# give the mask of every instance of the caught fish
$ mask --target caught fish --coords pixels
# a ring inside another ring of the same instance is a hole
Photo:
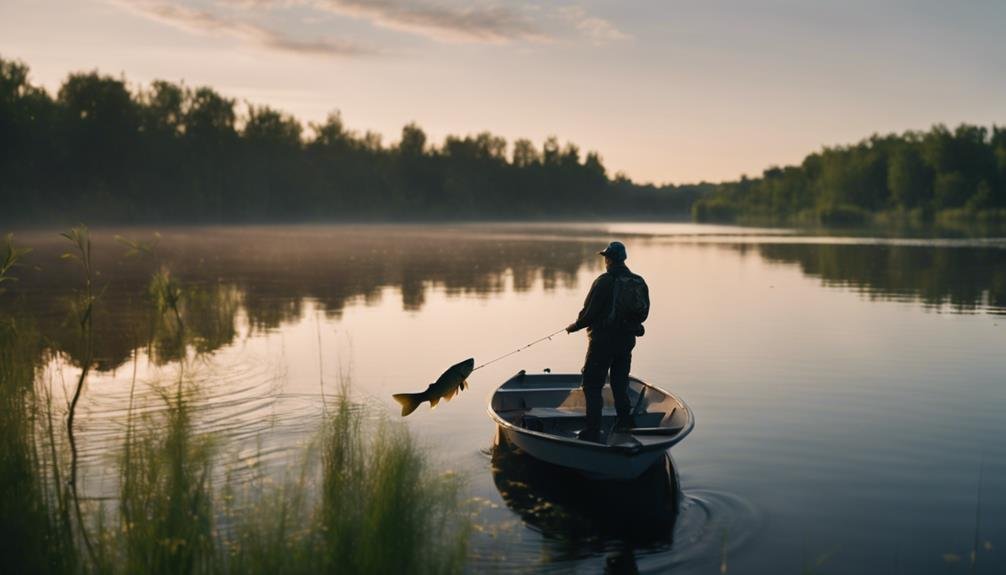
[[[466,379],[472,372],[474,368],[474,359],[470,358],[452,366],[441,375],[435,382],[430,384],[426,390],[420,393],[405,393],[392,395],[394,399],[402,406],[402,417],[406,416],[413,412],[422,402],[429,401],[432,409],[436,406],[441,399],[448,401],[461,390],[465,389],[468,385]]]

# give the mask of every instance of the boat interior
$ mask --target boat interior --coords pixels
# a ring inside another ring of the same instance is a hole
[[[521,371],[496,390],[491,401],[491,407],[500,417],[514,425],[529,430],[567,438],[575,438],[585,424],[585,398],[582,390],[580,374],[527,374]],[[616,412],[610,386],[603,387],[602,429],[608,437],[607,444],[626,443],[647,445],[667,442],[682,431],[688,422],[687,408],[675,397],[630,377],[629,398],[635,426],[626,433],[610,434],[616,420]]]

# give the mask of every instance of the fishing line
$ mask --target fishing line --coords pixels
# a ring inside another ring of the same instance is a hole
[[[551,338],[565,331],[565,327],[545,336],[540,338],[492,360],[482,364],[476,367],[472,370],[473,372],[484,367],[513,355],[541,342],[553,339]]]

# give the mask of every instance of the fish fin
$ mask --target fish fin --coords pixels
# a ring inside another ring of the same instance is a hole
[[[436,407],[440,400],[440,397],[436,397],[430,400],[431,408],[432,409]]]
[[[402,407],[401,415],[404,417],[412,413],[424,400],[424,393],[403,393],[401,394],[394,394],[393,397]]]
[[[454,397],[458,392],[458,388],[456,387],[455,387],[448,393],[444,396],[445,401],[448,401]]]
[[[466,379],[461,383],[460,388],[461,390],[467,389],[469,386],[469,384]]]

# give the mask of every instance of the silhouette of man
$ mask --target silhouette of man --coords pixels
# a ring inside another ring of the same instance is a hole
[[[645,332],[642,325],[648,313],[648,293],[642,278],[631,273],[624,262],[627,258],[625,246],[614,240],[599,254],[605,257],[606,271],[593,282],[577,320],[566,328],[568,334],[587,328],[589,342],[582,374],[582,386],[586,400],[586,426],[579,434],[579,439],[600,443],[603,402],[602,390],[610,370],[610,384],[617,414],[615,429],[624,429],[634,427],[628,395],[628,379],[631,363],[631,353],[637,338]],[[623,300],[634,295],[646,305],[640,303],[628,313],[621,309]],[[618,290],[625,291],[619,296]]]

